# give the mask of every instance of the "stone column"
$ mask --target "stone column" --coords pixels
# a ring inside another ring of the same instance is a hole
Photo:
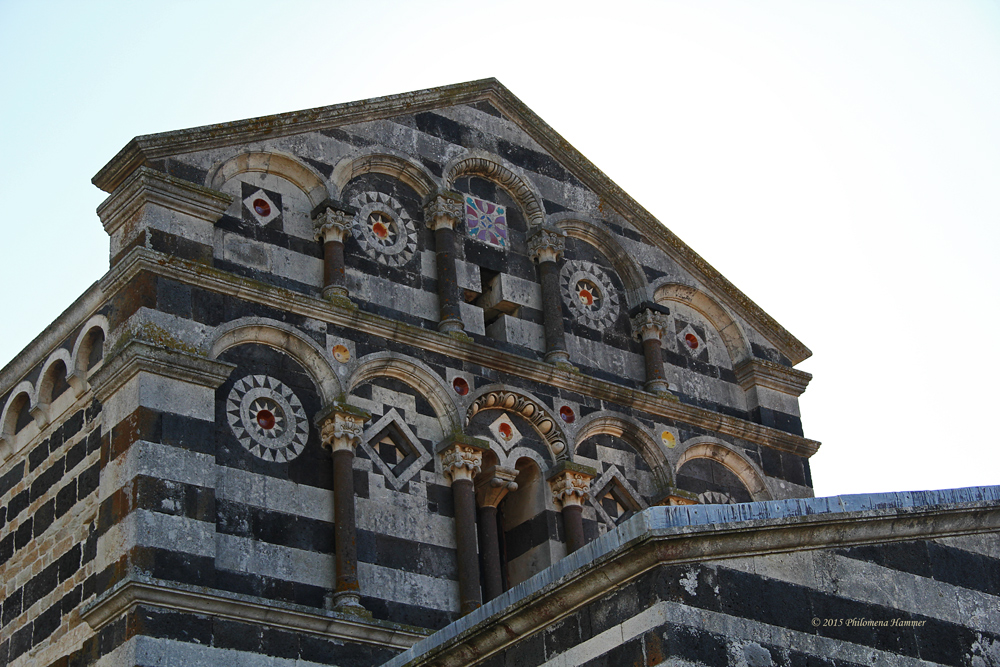
[[[462,219],[463,207],[463,199],[460,194],[452,192],[439,192],[429,196],[424,209],[426,227],[434,231],[437,268],[437,276],[440,311],[439,332],[464,332],[464,325],[461,315],[459,290],[456,264],[457,242],[455,229]]]
[[[583,531],[582,516],[582,505],[590,490],[590,483],[596,476],[596,469],[563,460],[549,475],[548,480],[556,506],[561,508],[566,538],[567,555],[584,546],[586,542]]]
[[[518,486],[514,480],[518,474],[518,470],[497,466],[483,472],[476,484],[476,498],[479,509],[478,518],[479,545],[483,571],[484,593],[484,603],[503,593],[502,574],[502,564],[500,558],[497,519],[497,509],[499,504],[508,493],[516,490]]]
[[[437,451],[442,457],[443,472],[451,481],[455,515],[460,604],[461,613],[465,615],[482,605],[477,545],[476,508],[474,478],[480,472],[483,452],[488,449],[488,442],[466,436],[451,436],[438,445]]]
[[[323,447],[331,449],[333,461],[335,541],[335,588],[329,607],[340,611],[368,616],[370,615],[361,605],[358,578],[356,526],[353,474],[353,460],[356,448],[362,437],[364,424],[370,417],[369,413],[345,404],[337,404],[324,409],[316,419]]]
[[[569,364],[569,356],[565,340],[562,301],[559,284],[559,260],[563,254],[565,246],[564,242],[565,232],[558,227],[536,227],[529,232],[528,241],[529,254],[537,264],[542,294],[542,302],[545,336],[545,361],[554,364]]]
[[[317,239],[323,243],[324,257],[324,278],[323,297],[335,302],[349,301],[345,277],[344,243],[351,229],[353,214],[346,206],[332,204],[329,200],[320,204],[312,213],[315,222]]]
[[[645,390],[654,393],[669,393],[669,387],[664,373],[661,346],[661,336],[667,329],[669,309],[657,304],[646,302],[634,308],[630,314],[634,337],[642,342],[645,361],[646,380],[645,385]]]

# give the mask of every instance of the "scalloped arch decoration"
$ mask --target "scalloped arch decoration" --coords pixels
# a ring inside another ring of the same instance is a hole
[[[480,176],[499,185],[510,194],[522,209],[530,227],[541,225],[545,222],[545,215],[538,196],[521,176],[492,156],[479,153],[471,153],[454,160],[445,167],[442,179],[445,188],[452,189],[456,180],[464,176]]]
[[[483,394],[476,398],[468,408],[466,416],[466,425],[479,412],[487,410],[501,410],[515,413],[527,421],[546,443],[555,461],[567,458],[566,438],[554,419],[540,403],[529,397],[513,391],[503,390],[495,390]]]

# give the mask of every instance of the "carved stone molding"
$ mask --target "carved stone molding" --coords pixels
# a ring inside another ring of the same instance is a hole
[[[480,411],[494,409],[508,411],[517,414],[529,422],[544,439],[550,450],[556,458],[561,458],[566,450],[566,444],[564,436],[553,420],[544,409],[535,401],[522,395],[509,391],[497,391],[484,394],[476,399],[469,408],[467,414],[467,422]]]
[[[508,493],[517,490],[518,484],[514,481],[519,471],[515,469],[497,466],[485,471],[476,485],[476,498],[478,507],[496,507]]]
[[[561,508],[571,505],[582,505],[590,491],[590,484],[596,475],[596,471],[588,466],[564,462],[549,475],[548,480],[555,504]]]
[[[441,452],[443,472],[452,482],[464,479],[472,480],[481,470],[483,450],[476,447],[455,442],[449,447]]]
[[[796,397],[803,393],[812,378],[812,374],[772,362],[759,359],[749,359],[738,365],[734,370],[741,387],[746,391],[755,386],[766,388]]]
[[[533,261],[540,263],[550,261],[555,262],[561,257],[565,250],[565,239],[566,233],[561,230],[541,227],[534,229],[528,239],[528,251]]]
[[[425,223],[428,229],[435,230],[439,228],[448,228],[453,229],[462,219],[464,208],[463,199],[460,194],[452,192],[438,192],[429,198],[424,207]]]
[[[650,309],[644,309],[632,317],[631,321],[633,332],[633,337],[637,340],[660,339],[663,333],[667,328],[668,320],[667,316],[662,313],[654,311]]]
[[[349,450],[353,452],[361,441],[364,432],[363,425],[370,418],[370,414],[358,408],[346,405],[334,405],[321,412],[317,418],[316,423],[320,430],[321,445],[335,452],[343,450]]]
[[[352,227],[353,221],[353,213],[330,206],[325,206],[315,217],[316,238],[321,242],[344,242]]]

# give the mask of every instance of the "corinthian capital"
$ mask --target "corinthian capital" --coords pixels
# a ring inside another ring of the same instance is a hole
[[[333,452],[344,450],[354,451],[362,439],[364,430],[363,425],[370,418],[370,414],[353,406],[343,405],[336,405],[328,408],[322,412],[316,421],[319,428],[322,446],[329,449]]]
[[[484,440],[460,434],[456,434],[447,438],[435,448],[442,458],[442,469],[444,473],[453,483],[460,480],[466,479],[471,481],[481,471],[483,452],[489,449],[489,443]]]
[[[316,239],[324,243],[334,241],[343,242],[351,229],[353,216],[350,212],[329,206],[319,210],[315,217],[315,223]]]
[[[453,229],[461,221],[464,209],[464,201],[462,195],[455,192],[443,191],[431,195],[426,202],[424,207],[425,225],[432,230],[443,228]]]
[[[534,261],[540,263],[548,261],[558,261],[565,249],[565,232],[557,228],[541,227],[536,227],[531,233],[527,239],[529,254]]]
[[[631,322],[633,331],[633,335],[637,340],[660,339],[662,335],[667,329],[668,319],[665,314],[650,309],[646,309],[639,312],[631,318]]]
[[[565,507],[569,505],[582,505],[590,490],[590,484],[596,475],[596,470],[589,467],[564,461],[557,466],[554,472],[550,474],[548,480],[555,504],[560,507]]]

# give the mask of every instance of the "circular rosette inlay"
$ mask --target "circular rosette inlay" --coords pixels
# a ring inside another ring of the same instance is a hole
[[[388,266],[402,266],[413,257],[416,247],[416,237],[415,226],[410,216],[399,201],[388,195],[376,192],[364,192],[353,198],[350,203],[359,210],[353,221],[353,233],[364,251],[373,259]]]
[[[228,397],[226,408],[229,425],[240,444],[253,455],[266,461],[287,462],[299,456],[304,449],[308,438],[308,421],[301,402],[291,389],[275,378],[263,375],[250,375],[236,381]]]
[[[593,263],[579,260],[572,260],[565,263],[560,273],[560,281],[564,298],[570,310],[579,322],[591,328],[602,330],[613,325],[619,314],[619,297],[610,280],[601,267]]]

